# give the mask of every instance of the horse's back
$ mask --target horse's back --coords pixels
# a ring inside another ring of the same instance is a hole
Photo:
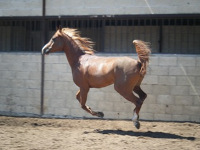
[[[129,57],[102,57],[89,55],[85,55],[87,56],[82,57],[81,63],[81,71],[83,75],[85,82],[87,82],[89,87],[99,88],[104,87],[117,82],[123,84],[128,84],[126,83],[132,84],[133,80],[137,80],[139,73],[138,61]]]
[[[84,59],[84,56],[81,61],[81,70],[83,74],[84,78],[88,83],[89,87],[99,88],[107,86],[111,84],[113,84],[114,80],[114,63],[113,59],[109,57],[105,57],[91,56],[86,55]]]

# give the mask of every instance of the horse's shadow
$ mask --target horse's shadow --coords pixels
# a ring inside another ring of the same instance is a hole
[[[154,132],[150,131],[146,132],[135,132],[131,131],[115,130],[96,130],[92,133],[108,134],[112,134],[121,135],[126,136],[124,135],[139,137],[148,137],[153,138],[174,139],[180,139],[191,140],[191,141],[195,140],[195,137],[186,137],[179,135],[169,133],[159,132]]]

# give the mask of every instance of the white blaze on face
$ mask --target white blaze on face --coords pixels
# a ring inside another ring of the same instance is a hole
[[[42,50],[42,54],[46,53],[45,52],[45,48],[46,49],[48,43],[44,46],[43,46]]]
[[[45,45],[42,49],[42,54],[44,54],[48,52],[49,52],[52,47],[54,43],[51,39],[51,41]]]

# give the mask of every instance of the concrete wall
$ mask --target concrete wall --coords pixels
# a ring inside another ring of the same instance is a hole
[[[42,16],[42,0],[0,0],[0,16]]]
[[[200,122],[200,55],[152,55],[149,68],[146,76],[141,86],[148,95],[141,110],[140,117],[142,119],[152,120],[185,121],[195,121]],[[0,53],[0,114],[23,115],[40,115],[40,68],[41,58],[40,54],[34,53]],[[45,57],[45,80],[44,103],[44,112],[46,116],[79,117],[92,117],[80,108],[79,102],[75,99],[75,95],[79,88],[73,83],[72,79],[71,70],[63,53],[58,54],[52,54]],[[91,89],[89,93],[87,103],[92,109],[104,112],[105,118],[120,119],[130,119],[132,116],[132,112],[135,107],[114,91],[113,86],[100,89]],[[128,56],[137,58],[137,56],[131,54]],[[107,53],[106,56],[111,56]],[[113,54],[112,56],[118,56]]]
[[[0,111],[3,112],[10,114],[27,114],[25,115],[32,114],[39,114],[40,112],[40,89],[41,63],[40,54],[20,53],[0,53]]]
[[[142,14],[183,14],[200,13],[199,6],[200,8],[200,0],[174,0],[170,2],[166,0],[100,0],[102,1],[96,0],[58,0],[60,1],[54,0],[46,0],[46,16],[73,15],[119,15]],[[0,0],[0,16],[42,16],[42,0]]]
[[[55,0],[47,0],[47,15],[117,15],[124,14],[122,15],[136,14],[164,14],[195,13],[200,13],[199,9],[200,5],[200,1],[196,0],[190,0],[189,2],[186,0],[173,0],[173,1],[169,3],[169,1],[165,0],[111,0],[81,0],[71,1],[60,0],[59,3]]]

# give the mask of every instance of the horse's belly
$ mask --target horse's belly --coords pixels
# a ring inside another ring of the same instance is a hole
[[[88,76],[88,82],[90,87],[95,88],[99,88],[107,86],[113,84],[114,80],[114,75],[113,77],[112,73],[108,73],[106,74],[92,74]]]

